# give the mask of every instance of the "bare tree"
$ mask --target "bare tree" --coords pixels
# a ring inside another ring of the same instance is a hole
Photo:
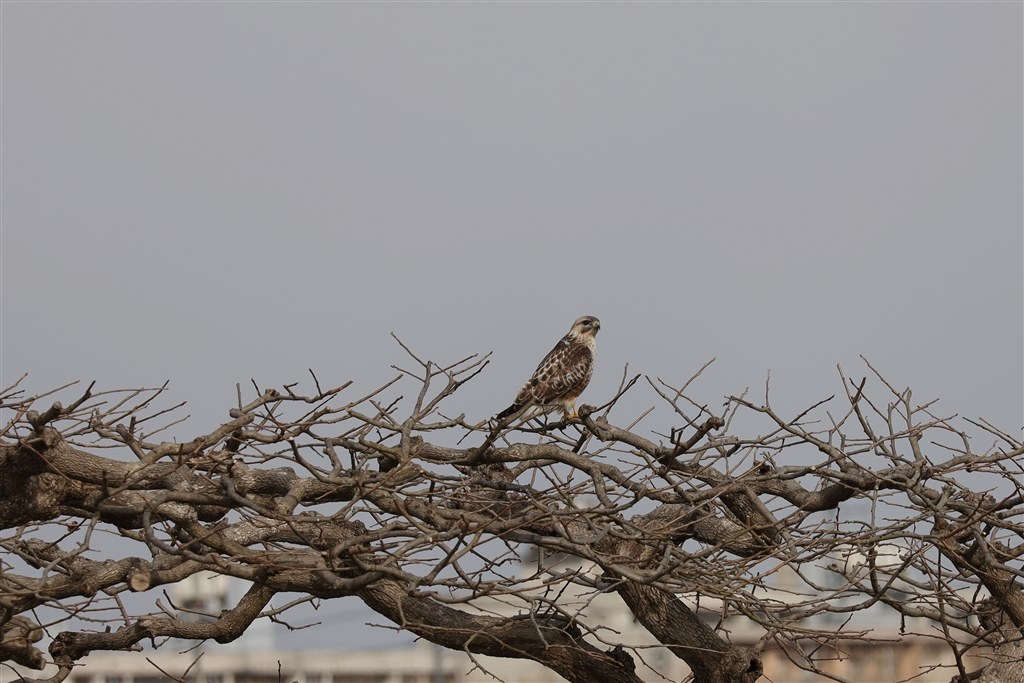
[[[445,414],[454,394],[488,364],[473,356],[447,366],[421,360],[409,351],[414,369],[360,396],[347,384],[326,389],[312,376],[310,389],[255,390],[218,428],[187,441],[161,440],[170,426],[182,429],[177,410],[155,407],[166,388],[111,391],[68,388],[28,396],[19,382],[0,393],[5,422],[0,433],[0,548],[0,650],[4,659],[34,669],[57,665],[51,681],[63,681],[82,657],[95,650],[126,650],[170,638],[231,642],[259,618],[282,620],[303,601],[358,599],[396,626],[446,648],[482,655],[535,660],[571,681],[637,682],[645,655],[587,616],[586,603],[595,596],[615,596],[655,638],[686,663],[698,683],[751,683],[762,677],[764,647],[780,648],[803,669],[820,672],[838,643],[870,637],[846,618],[880,603],[948,644],[955,656],[954,681],[1022,681],[1024,594],[1021,590],[1024,514],[1020,440],[988,423],[941,416],[870,369],[869,379],[849,380],[840,369],[842,392],[795,415],[780,415],[764,397],[731,396],[717,412],[689,393],[692,379],[681,386],[624,375],[619,392],[600,408],[583,406],[579,423],[532,422],[506,428]],[[202,570],[239,578],[252,586],[237,604],[203,622],[158,599],[147,613],[133,613],[125,595],[155,593]],[[647,413],[615,425],[611,411],[646,387],[672,421],[661,433],[639,428]],[[724,625],[738,619],[757,624],[764,635],[756,643],[731,643]],[[771,593],[772,577],[785,569],[802,583],[783,600]],[[103,533],[124,539],[114,559],[97,559],[92,551]],[[577,561],[522,564],[526,553]],[[966,653],[988,658],[982,671],[968,671]],[[280,592],[306,596],[284,605],[270,604]],[[74,389],[78,398],[66,406],[53,399]],[[823,582],[811,567],[828,568],[833,579]],[[36,647],[45,632],[53,637],[46,653]],[[864,503],[849,514],[847,501]]]

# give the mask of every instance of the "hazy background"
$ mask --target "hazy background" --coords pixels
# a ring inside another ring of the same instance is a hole
[[[170,401],[189,400],[188,434],[211,429],[235,402],[235,383],[255,378],[264,386],[306,380],[311,367],[325,385],[355,379],[360,389],[389,379],[404,355],[388,335],[392,330],[422,355],[442,362],[494,350],[492,366],[462,392],[460,408],[478,420],[504,407],[543,354],[581,313],[600,316],[599,369],[583,401],[599,403],[612,394],[625,365],[679,384],[712,356],[719,360],[694,389],[708,403],[763,382],[769,369],[780,406],[795,410],[839,390],[836,362],[859,377],[863,353],[897,386],[913,386],[918,399],[941,398],[939,413],[985,417],[1015,434],[1022,424],[1022,185],[1022,3],[795,3],[563,4],[119,3],[2,3],[2,383],[28,372],[31,392],[79,378],[107,388],[172,383]]]

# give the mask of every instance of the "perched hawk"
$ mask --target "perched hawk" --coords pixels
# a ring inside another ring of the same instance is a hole
[[[499,422],[509,422],[518,417],[529,419],[561,407],[566,420],[578,418],[575,402],[591,380],[595,357],[595,340],[601,322],[594,316],[583,316],[576,320],[569,331],[543,359],[531,377],[519,391],[512,405],[496,416]]]

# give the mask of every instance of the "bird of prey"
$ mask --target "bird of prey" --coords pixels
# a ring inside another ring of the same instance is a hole
[[[543,359],[531,377],[519,391],[512,405],[496,416],[499,423],[506,424],[517,418],[527,420],[561,407],[566,420],[578,419],[575,402],[591,380],[594,368],[596,335],[600,327],[600,322],[595,316],[582,316],[575,321],[569,331]]]

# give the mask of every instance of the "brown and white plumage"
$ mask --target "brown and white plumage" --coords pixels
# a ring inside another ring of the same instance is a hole
[[[594,368],[596,335],[600,327],[600,322],[595,316],[583,316],[576,320],[569,331],[543,359],[531,377],[519,391],[513,404],[496,416],[500,422],[509,422],[517,418],[528,419],[561,408],[566,420],[578,418],[575,402],[591,380]]]

